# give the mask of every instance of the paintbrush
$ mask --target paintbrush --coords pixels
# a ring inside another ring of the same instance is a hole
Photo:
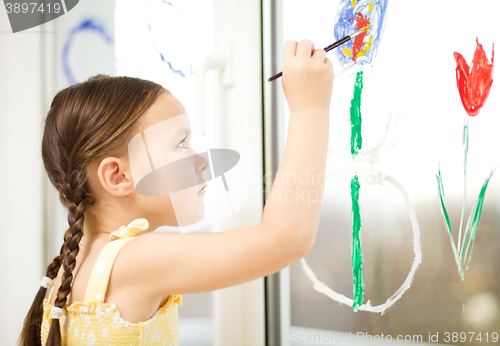
[[[370,25],[368,25],[354,32],[328,46],[324,48],[325,52],[327,52],[345,43],[359,35],[369,29]],[[273,76],[268,79],[268,82],[270,82],[277,79],[282,76],[282,72],[279,73]]]

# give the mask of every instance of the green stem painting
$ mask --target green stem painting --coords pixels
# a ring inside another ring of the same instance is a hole
[[[466,224],[462,233],[462,226],[467,196],[466,191],[467,187],[466,180],[468,150],[469,148],[469,131],[468,120],[464,121],[463,134],[464,160],[464,188],[462,210],[460,224],[458,234],[458,241],[456,246],[448,213],[445,203],[445,196],[440,167],[438,167],[438,173],[436,176],[440,201],[441,210],[443,214],[445,227],[450,238],[452,248],[459,274],[462,280],[465,280],[465,273],[468,269],[469,264],[471,260],[473,246],[483,206],[486,190],[489,182],[496,168],[492,169],[489,175],[485,180],[475,204],[470,213]]]
[[[356,174],[351,181],[352,220],[352,252],[353,290],[354,302],[352,307],[355,312],[362,305],[364,288],[362,272],[362,264],[363,262],[361,250],[361,240],[360,236],[361,226],[361,221],[359,201],[359,193],[360,185]],[[351,153],[354,158],[358,153],[362,146],[361,125],[362,120],[361,115],[361,96],[363,85],[363,71],[358,71],[356,77],[350,111],[351,133]]]

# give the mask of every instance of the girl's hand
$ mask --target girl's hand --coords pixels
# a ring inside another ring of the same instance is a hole
[[[326,53],[323,48],[315,50],[312,42],[308,40],[302,40],[299,42],[289,40],[285,44],[283,49],[284,67],[283,65],[282,85],[291,113],[311,112],[311,110],[324,110],[329,111],[332,91],[333,75],[333,70],[331,61],[325,57]]]

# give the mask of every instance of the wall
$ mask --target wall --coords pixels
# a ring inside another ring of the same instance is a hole
[[[0,344],[13,346],[21,330],[23,320],[32,302],[39,287],[39,281],[44,274],[42,270],[43,208],[44,173],[40,152],[42,124],[42,89],[41,72],[42,56],[40,26],[17,34],[12,33],[6,12],[1,5],[0,16],[0,193],[0,218],[2,224],[0,234],[0,275],[2,284],[0,288],[0,305],[3,311],[0,315]]]

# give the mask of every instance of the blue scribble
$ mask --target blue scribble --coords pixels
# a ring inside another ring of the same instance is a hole
[[[334,29],[335,40],[338,40],[357,30],[356,14],[360,12],[365,16],[369,18],[370,24],[370,28],[367,33],[365,39],[365,43],[371,35],[373,39],[371,47],[363,56],[357,58],[357,62],[361,64],[372,64],[372,61],[376,55],[385,18],[388,0],[358,0],[353,8],[352,4],[352,0],[341,0],[337,13]],[[336,49],[337,55],[344,68],[349,68],[355,64],[351,56],[344,54],[344,48],[349,49],[352,53],[354,40],[351,40]],[[368,8],[372,2],[373,6],[371,12]]]
[[[76,84],[77,82],[73,74],[69,65],[68,54],[69,56],[69,50],[76,36],[80,33],[87,30],[92,31],[100,35],[109,45],[113,45],[113,39],[106,31],[104,25],[100,23],[97,19],[93,18],[88,18],[83,20],[80,24],[74,27],[70,32],[66,40],[63,48],[62,57],[62,62],[64,73],[70,85]]]
[[[178,74],[182,76],[182,77],[186,77],[189,74],[193,74],[192,67],[190,73],[183,72],[181,69],[177,69],[172,66],[171,62],[165,59],[164,55],[161,52],[155,45],[151,37],[151,21],[149,21],[148,24],[149,35],[151,39],[151,43],[153,47],[158,53],[160,56],[161,60],[168,64],[168,65],[170,69],[174,74]],[[170,6],[177,12],[182,15],[184,15],[185,14],[179,12],[173,5],[172,3],[165,0],[161,0],[161,2]]]
[[[171,2],[164,0],[160,0],[161,2],[170,6],[178,13],[181,15],[186,15],[186,13],[183,13],[178,10]]]

